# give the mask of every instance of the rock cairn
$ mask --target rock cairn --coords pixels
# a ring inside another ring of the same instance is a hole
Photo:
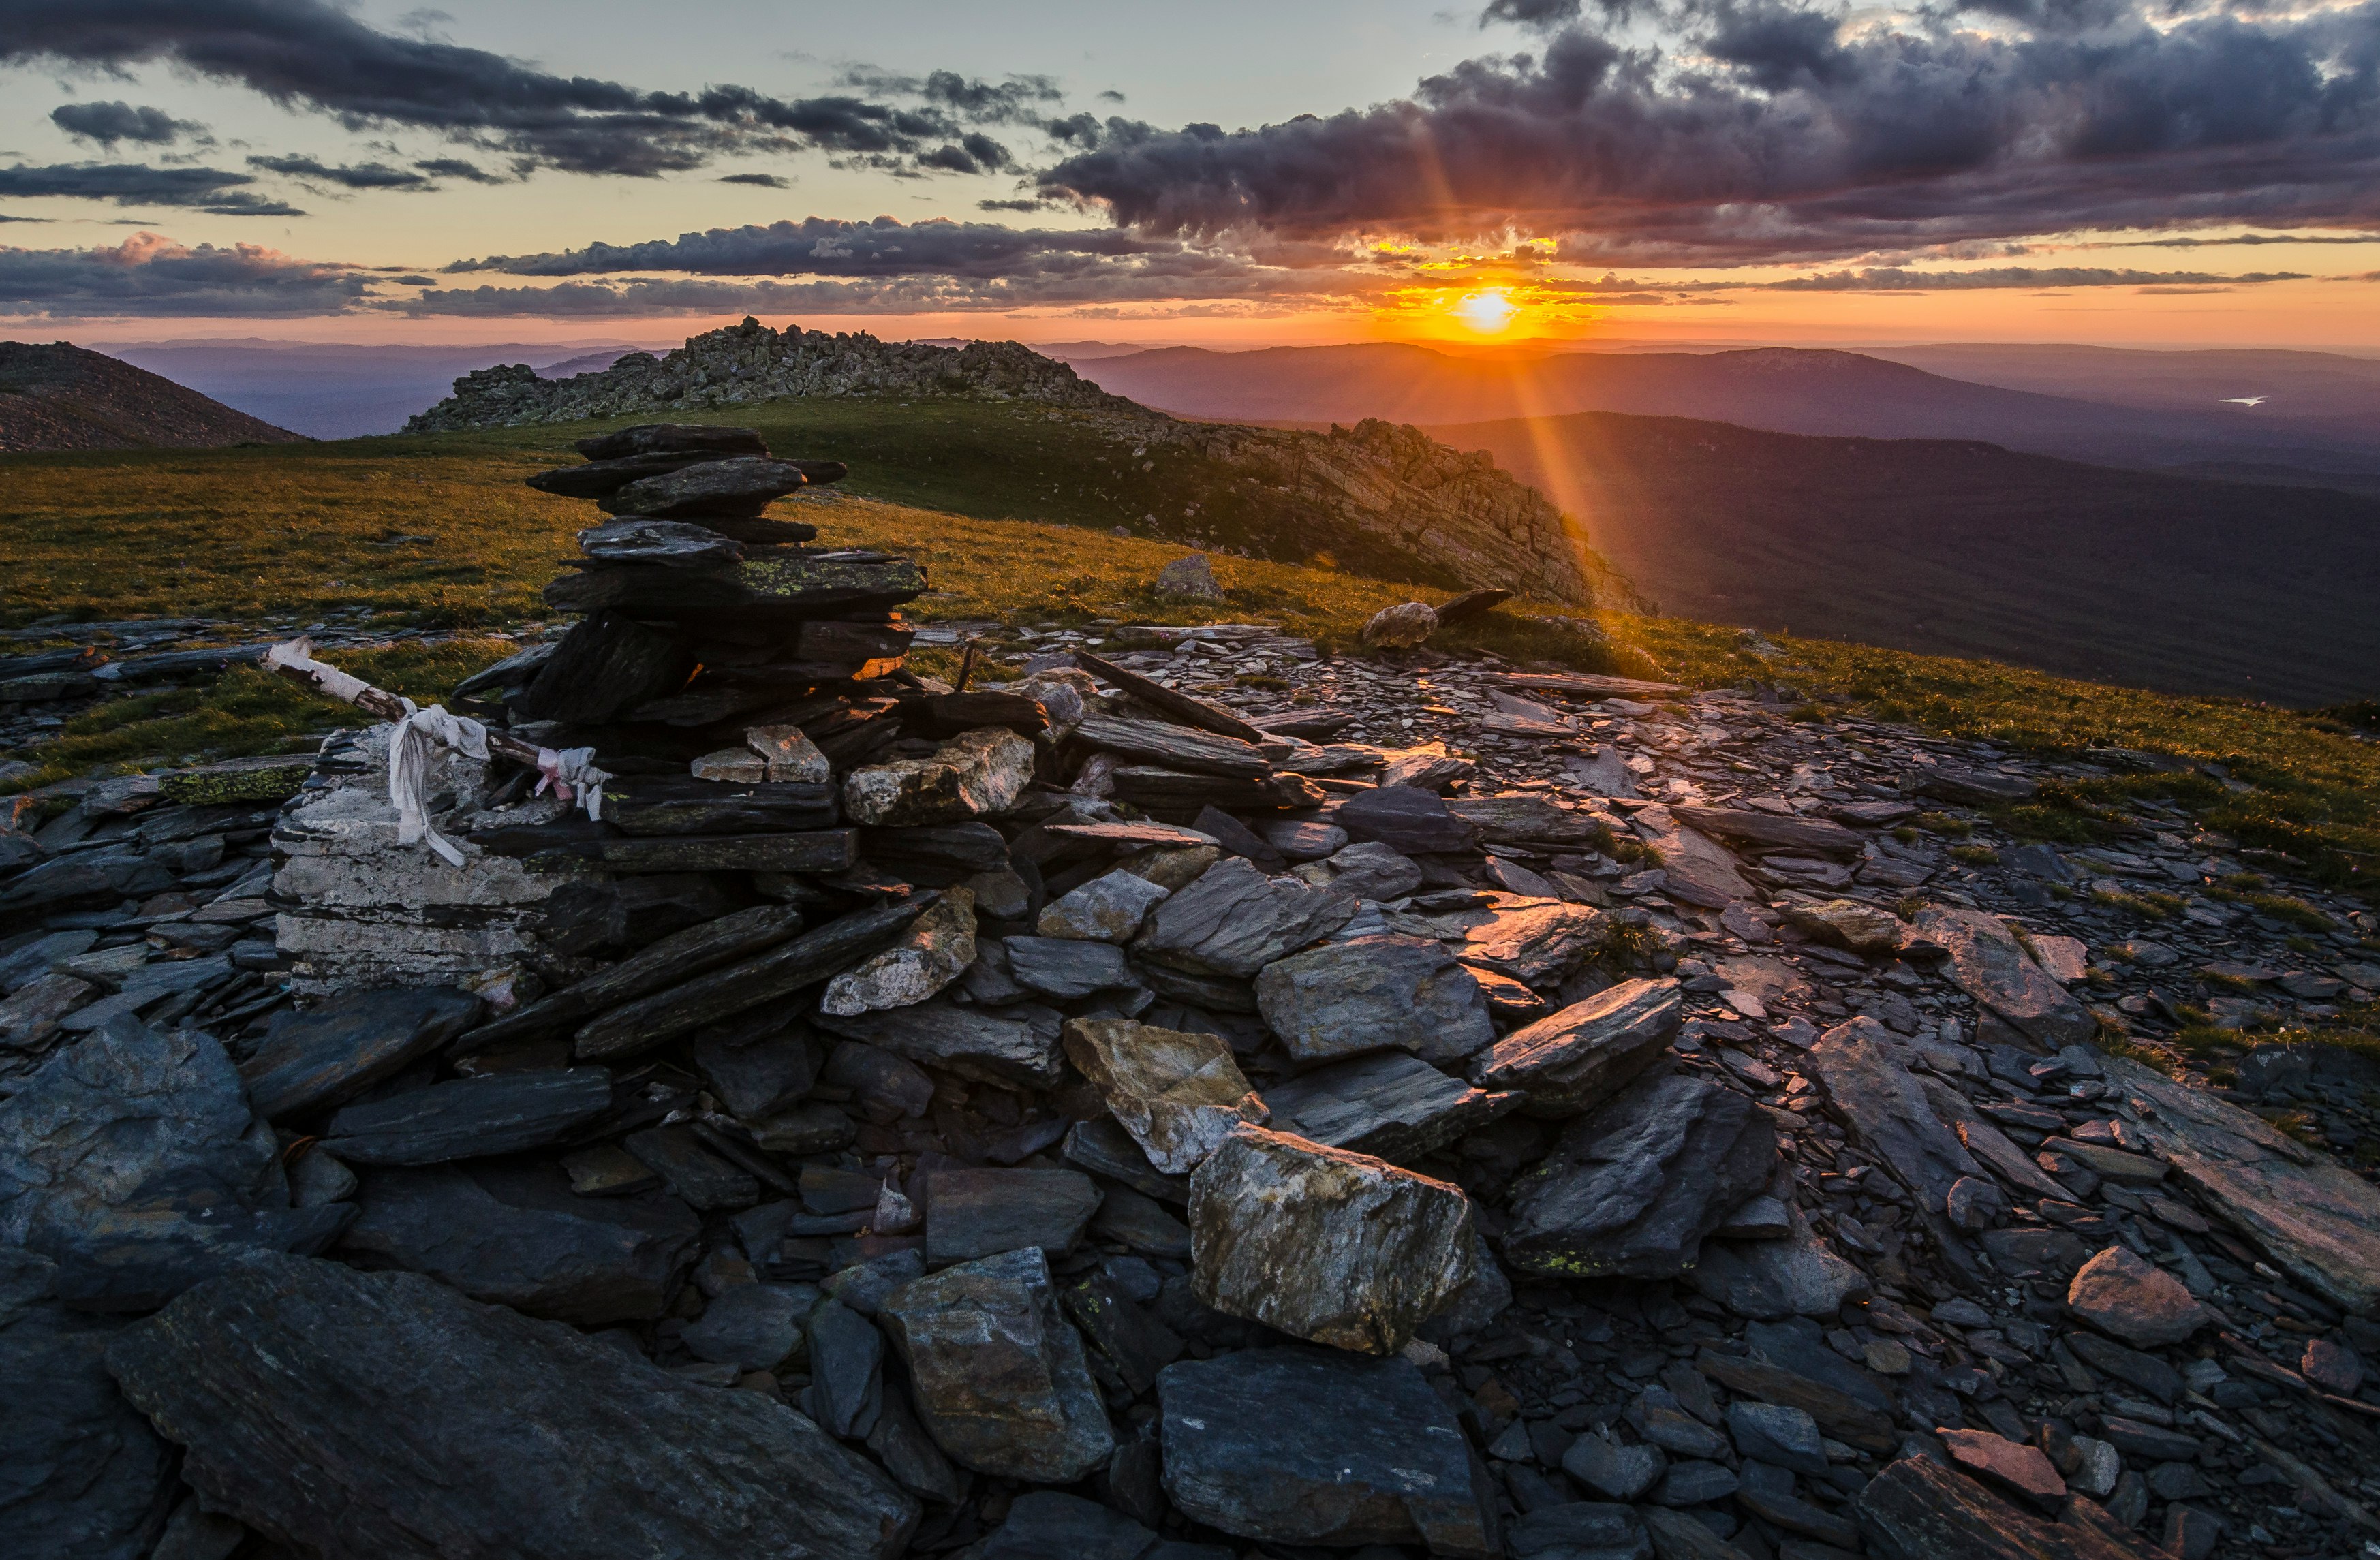
[[[480,683],[539,741],[607,733],[604,818],[460,792],[437,820],[471,852],[457,877],[513,871],[556,884],[497,981],[382,986],[252,1016],[149,984],[196,913],[129,913],[192,830],[236,820],[196,802],[85,816],[74,843],[8,879],[0,1034],[21,1064],[0,1100],[0,1378],[18,1480],[0,1497],[11,1554],[774,1554],[1298,1560],[1317,1554],[1801,1560],[2357,1554],[2371,1529],[2380,1199],[2369,1180],[2246,1107],[2320,1104],[2316,1135],[2369,1133],[2348,1059],[2242,1042],[2235,1087],[2208,1089],[2145,1067],[2110,1036],[2157,1037],[2171,964],[2112,963],[2123,901],[2056,898],[2053,872],[2157,873],[2271,972],[2226,978],[2301,1015],[2380,987],[2362,911],[2305,888],[2300,930],[2223,899],[2236,846],[2142,836],[2127,853],[1946,853],[2058,770],[1848,719],[1814,730],[1777,700],[1467,663],[1332,661],[1257,624],[1137,632],[1031,632],[1023,680],[964,694],[886,670],[840,688],[868,737],[796,723],[826,778],[771,778],[808,750],[738,724],[585,723],[519,706],[543,666]],[[715,640],[766,557],[633,564],[589,550],[599,609]],[[1293,690],[1264,700],[1232,679],[1260,663]],[[780,642],[809,630],[777,597]]]

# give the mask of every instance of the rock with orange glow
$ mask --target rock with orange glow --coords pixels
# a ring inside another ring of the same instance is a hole
[[[1368,621],[1362,632],[1363,642],[1376,647],[1408,647],[1423,644],[1436,632],[1439,621],[1435,609],[1423,602],[1405,602],[1383,609]]]

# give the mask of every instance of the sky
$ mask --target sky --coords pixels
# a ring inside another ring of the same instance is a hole
[[[1361,340],[1837,345],[1984,340],[2380,351],[2380,0],[1945,0],[1901,9],[1792,0],[1328,0],[994,4],[494,0],[449,9],[302,0],[0,0],[0,335],[99,342],[222,336],[322,341],[665,344],[740,317],[878,334],[1250,345]]]

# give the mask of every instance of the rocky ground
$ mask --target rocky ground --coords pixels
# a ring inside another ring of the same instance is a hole
[[[0,1369],[6,1551],[29,1555],[735,1555],[1705,1557],[2360,1555],[2374,1540],[2380,1240],[2368,1058],[2255,1037],[2372,1001],[2380,969],[2370,913],[2143,802],[2109,848],[2015,846],[1987,809],[2146,755],[2050,764],[1805,707],[1779,689],[1694,692],[1406,651],[1331,657],[1259,626],[992,630],[1016,680],[959,692],[917,679],[864,742],[838,706],[832,783],[798,731],[695,758],[716,793],[638,795],[594,825],[485,768],[450,759],[434,804],[466,866],[424,865],[416,932],[515,927],[472,893],[549,874],[512,964],[292,1005],[338,950],[284,946],[360,831],[386,832],[386,728],[306,761],[104,782],[0,842]]]

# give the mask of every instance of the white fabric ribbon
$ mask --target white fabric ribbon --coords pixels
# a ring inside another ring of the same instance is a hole
[[[591,820],[600,821],[603,782],[613,777],[593,766],[594,748],[588,746],[558,751],[540,747],[536,764],[541,777],[535,793],[543,794],[550,791],[565,804],[577,798]]]
[[[437,748],[454,749],[480,761],[489,758],[486,727],[480,721],[453,714],[440,705],[419,710],[410,699],[402,699],[407,714],[396,725],[389,749],[389,795],[398,813],[398,843],[425,843],[450,865],[460,867],[466,861],[461,850],[431,826],[427,806],[430,769]]]

